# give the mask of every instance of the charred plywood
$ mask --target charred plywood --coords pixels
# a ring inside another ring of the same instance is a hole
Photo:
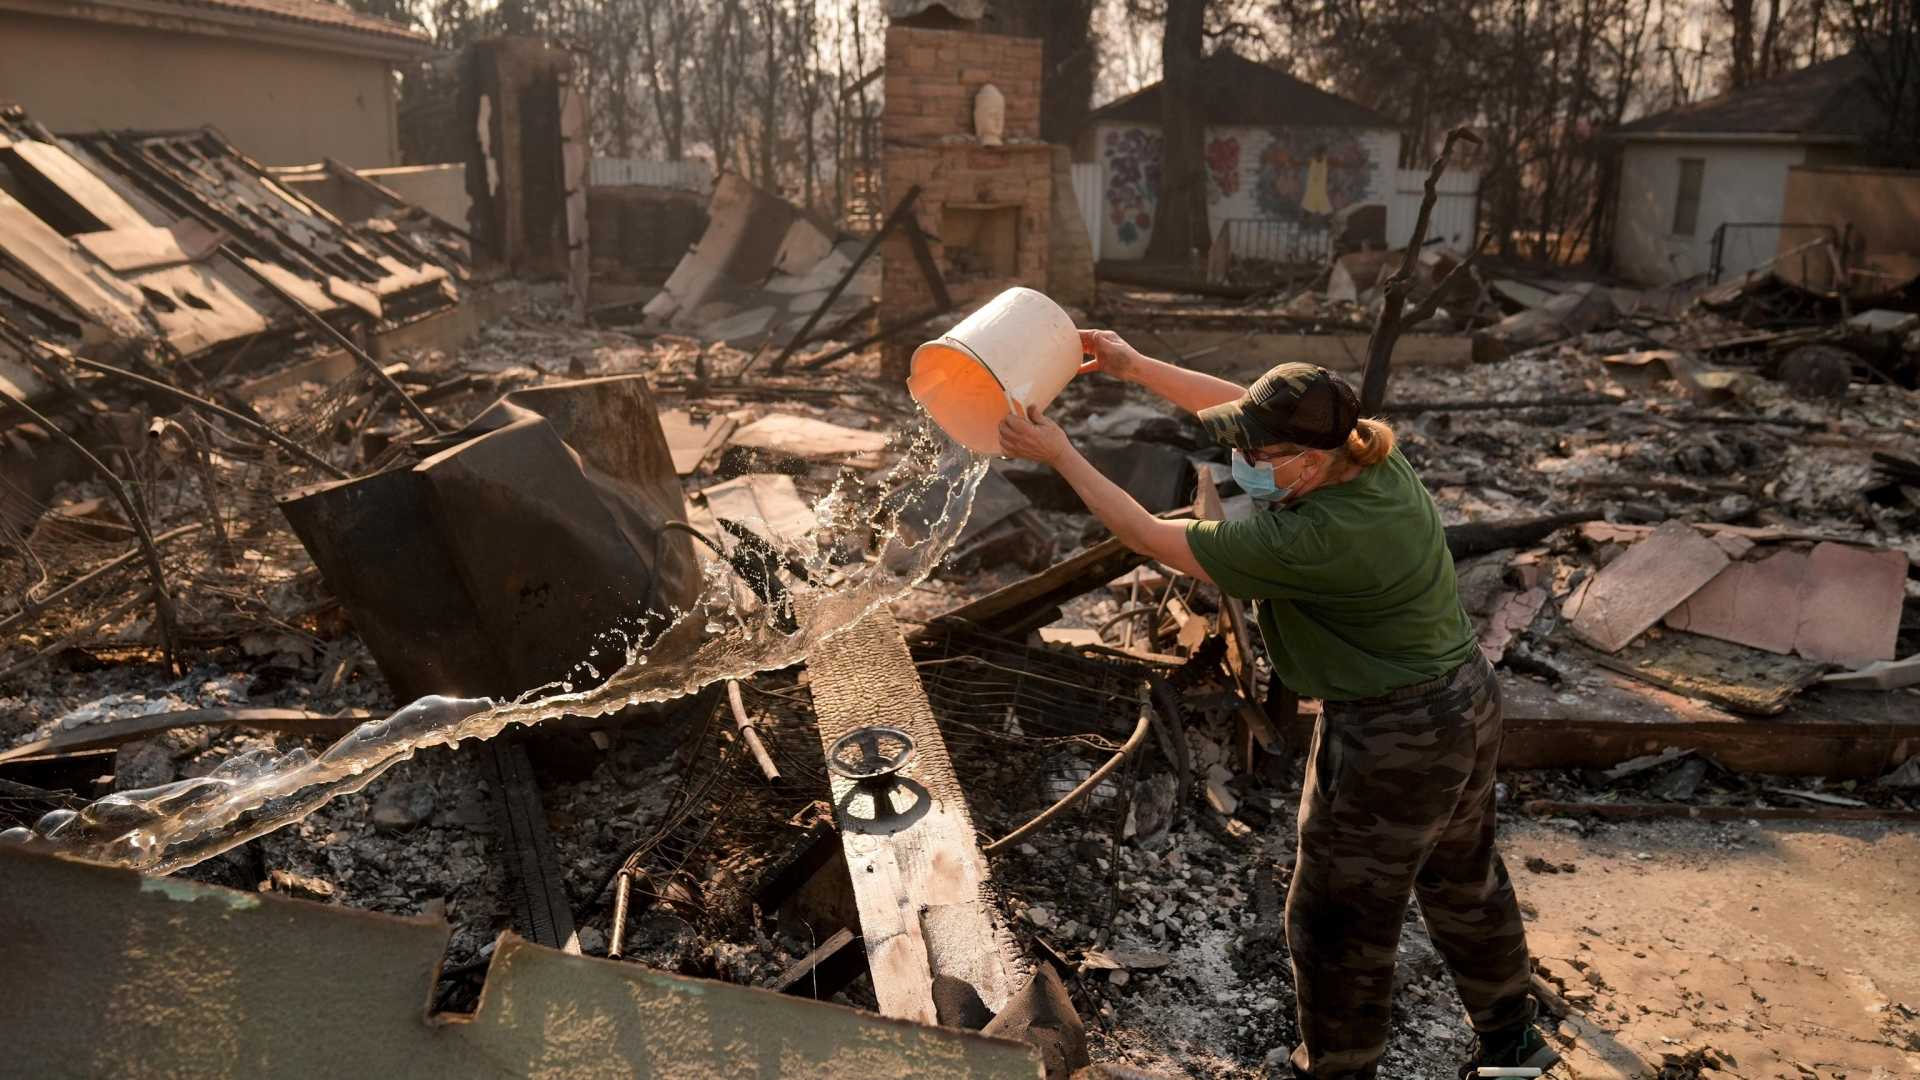
[[[457,299],[450,272],[425,245],[401,231],[349,225],[278,182],[211,129],[180,133],[98,133],[56,137],[14,107],[0,112],[0,316],[23,333],[89,351],[145,350],[156,342],[173,354],[192,357],[272,330],[299,326],[303,317],[254,276],[261,273],[320,315],[338,320],[391,324],[448,307]]]
[[[1023,1044],[876,1017],[845,1008],[730,984],[665,975],[630,964],[563,954],[505,934],[495,950],[476,1014],[451,1017],[432,1015],[428,1004],[450,931],[439,918],[397,917],[95,866],[1,847],[0,979],[37,989],[0,1014],[10,1073],[29,1076],[111,1075],[136,1079],[181,1076],[459,1076],[820,1077],[1040,1077],[1039,1058]]]
[[[836,775],[832,791],[878,1004],[884,1015],[969,1027],[968,1001],[990,1014],[1001,1012],[1029,975],[989,896],[989,867],[980,849],[966,800],[911,655],[891,615],[883,608],[815,646],[807,659],[823,750],[867,727],[879,724],[904,731],[915,741],[913,755],[891,785],[879,790]]]

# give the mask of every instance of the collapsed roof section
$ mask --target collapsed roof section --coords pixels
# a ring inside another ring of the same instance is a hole
[[[879,265],[862,261],[864,244],[857,240],[836,237],[797,207],[730,172],[720,176],[708,208],[709,223],[703,235],[672,272],[662,292],[646,305],[643,313],[656,324],[707,340],[749,345],[790,337],[817,323],[832,330],[873,305],[879,286]],[[813,316],[825,304],[824,323]]]
[[[56,137],[16,107],[0,108],[0,375],[30,395],[42,388],[9,341],[23,335],[93,354],[156,353],[161,357],[194,357],[301,324],[300,305],[336,323],[395,323],[448,307],[459,299],[452,271],[434,260],[437,253],[405,231],[345,222],[278,182],[211,128],[175,133],[101,133]]]

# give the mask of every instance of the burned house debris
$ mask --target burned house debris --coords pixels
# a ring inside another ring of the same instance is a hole
[[[1920,1071],[1920,985],[1905,959],[1920,820],[1920,247],[1862,210],[1737,272],[1643,284],[1497,255],[1480,219],[1437,216],[1479,134],[1457,130],[1412,201],[1309,222],[1326,237],[1283,256],[1234,241],[1181,265],[1093,260],[1112,182],[1040,135],[1058,64],[979,3],[905,1],[836,93],[884,97],[857,158],[860,212],[808,199],[737,154],[681,188],[593,162],[603,78],[577,43],[484,35],[437,61],[450,161],[409,180],[335,159],[265,164],[216,129],[50,132],[28,103],[0,113],[0,974],[29,991],[0,1030],[28,1075],[275,1073],[1008,1076],[1283,1075],[1298,1029],[1286,896],[1302,857],[1294,827],[1329,705],[1284,684],[1256,607],[1121,542],[1055,469],[994,455],[1005,397],[1042,405],[1096,470],[1159,519],[1237,522],[1271,512],[1197,420],[1134,384],[1078,369],[1076,329],[1106,328],[1178,367],[1245,385],[1280,361],[1310,360],[1351,380],[1432,495],[1462,607],[1503,702],[1495,807],[1530,944],[1538,1025],[1571,1076],[1908,1076]],[[1453,1077],[1474,1039],[1425,918],[1405,917],[1382,1077]],[[1019,289],[1053,320],[1003,326],[1060,377],[1021,385],[963,321]],[[938,346],[989,388],[986,419],[965,433],[928,402],[913,353]],[[1863,207],[1912,177],[1808,164],[1785,181],[1788,200]],[[1304,206],[1327,161],[1282,155],[1253,166]],[[1219,70],[1343,101],[1235,54]],[[1362,109],[1348,127],[1392,134],[1387,112]]]

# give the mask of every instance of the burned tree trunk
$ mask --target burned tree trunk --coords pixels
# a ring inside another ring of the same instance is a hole
[[[1205,122],[1200,107],[1200,71],[1204,55],[1204,29],[1207,0],[1167,0],[1162,54],[1161,119],[1162,159],[1158,201],[1147,253],[1149,261],[1185,265],[1194,251],[1206,252],[1208,240],[1203,143]]]
[[[1414,325],[1433,314],[1440,297],[1447,294],[1456,277],[1466,272],[1484,245],[1485,238],[1435,286],[1427,301],[1413,312],[1403,314],[1405,301],[1413,284],[1437,192],[1437,185],[1457,140],[1479,144],[1482,140],[1463,125],[1450,131],[1438,157],[1432,162],[1413,231],[1400,266],[1385,282],[1383,303],[1368,342],[1360,405],[1365,416],[1377,413],[1384,403],[1393,350],[1405,325]]]

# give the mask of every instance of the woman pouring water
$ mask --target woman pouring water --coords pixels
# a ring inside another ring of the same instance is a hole
[[[1458,599],[1455,572],[1436,507],[1384,423],[1361,417],[1354,389],[1325,369],[1302,363],[1280,364],[1248,387],[1145,357],[1111,331],[1082,331],[1083,373],[1095,371],[1141,385],[1196,416],[1211,437],[1232,450],[1234,478],[1255,501],[1255,513],[1240,521],[1162,520],[1087,463],[1059,426],[1035,410],[1005,417],[997,434],[1007,454],[1052,466],[1128,548],[1258,605],[1258,621],[1277,677],[1289,688],[1326,703],[1313,740],[1298,821],[1299,847],[1285,912],[1302,1039],[1290,1058],[1295,1077],[1373,1078],[1387,1040],[1397,944],[1409,895],[1417,897],[1432,939],[1451,971],[1478,1038],[1462,1077],[1482,1066],[1548,1067],[1559,1058],[1532,1027],[1528,951],[1514,891],[1495,846],[1494,774],[1502,733],[1499,688]]]

